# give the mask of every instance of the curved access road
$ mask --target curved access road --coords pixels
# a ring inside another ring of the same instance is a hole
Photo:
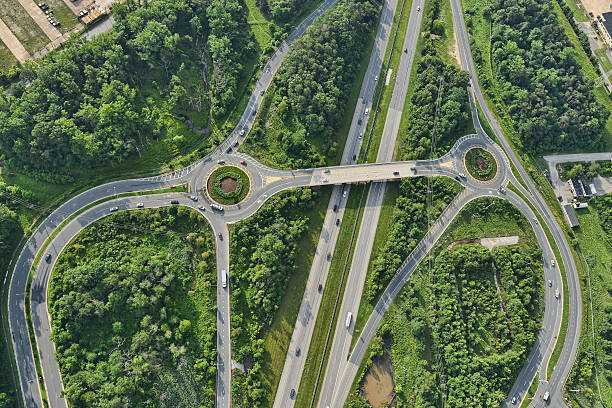
[[[514,152],[502,131],[501,127],[489,109],[479,83],[471,52],[468,36],[463,16],[460,0],[450,0],[462,67],[470,73],[472,85],[479,104],[486,118],[507,155],[527,186],[527,190],[515,180],[514,184],[533,205],[548,227],[560,252],[565,271],[569,293],[569,304],[563,306],[569,308],[569,317],[565,342],[560,356],[549,381],[541,381],[531,406],[546,406],[542,397],[547,391],[550,395],[549,405],[557,407],[567,405],[562,395],[565,383],[575,361],[578,350],[582,315],[582,304],[580,287],[576,265],[566,238],[560,226]],[[522,384],[517,380],[510,393],[506,402],[507,407],[512,405],[511,399],[516,396],[518,404],[525,396],[529,385],[524,383],[532,381],[524,378]],[[548,358],[546,363],[539,368],[540,372],[539,378],[545,380]],[[522,371],[519,378],[523,375]]]
[[[110,183],[90,189],[66,202],[45,219],[33,233],[26,243],[16,263],[9,286],[8,307],[8,318],[19,383],[24,404],[27,408],[43,406],[31,343],[29,338],[25,312],[25,299],[28,276],[35,259],[44,242],[59,225],[73,214],[90,204],[117,194],[164,188],[173,185],[188,182],[192,173],[196,173],[201,164],[215,160],[234,147],[236,143],[240,144],[253,125],[259,105],[275,74],[286,55],[291,44],[302,36],[315,19],[336,4],[338,0],[326,0],[294,30],[275,52],[264,67],[238,124],[227,139],[204,158],[183,169],[164,175],[142,179],[119,181]],[[52,343],[38,340],[44,337],[49,338],[48,323],[49,318],[45,308],[46,287],[32,285],[32,319],[35,337],[40,345],[41,368],[46,387],[47,401],[52,408],[67,406],[62,394],[63,388],[57,363],[53,357],[54,348]],[[218,389],[228,392],[217,392],[217,406],[230,406],[231,370],[220,371]],[[219,361],[230,361],[229,329],[227,329],[228,338],[218,345]],[[229,327],[229,296],[223,296],[219,301],[219,313],[226,316],[223,323]],[[197,186],[190,184],[191,189],[197,190]]]

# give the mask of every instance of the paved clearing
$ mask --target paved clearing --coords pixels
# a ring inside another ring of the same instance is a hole
[[[2,41],[2,46],[0,49],[0,57],[2,57],[2,65],[4,65],[4,60],[6,51],[10,51],[14,57],[21,62],[25,61],[29,57],[29,53],[25,49],[19,41],[6,25],[2,19],[0,19],[0,38]]]
[[[480,244],[485,247],[491,250],[495,247],[499,246],[514,245],[518,243],[519,239],[518,234],[513,236],[498,237],[480,238]]]

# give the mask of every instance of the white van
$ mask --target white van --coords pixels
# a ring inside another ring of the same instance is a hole
[[[353,313],[349,312],[347,314],[345,325],[347,329],[350,327],[352,320],[352,314]]]
[[[225,288],[227,287],[227,272],[226,270],[222,270],[222,287]]]

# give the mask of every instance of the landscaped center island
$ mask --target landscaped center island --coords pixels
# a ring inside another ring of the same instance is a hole
[[[249,192],[250,184],[249,177],[244,171],[237,167],[233,166],[223,166],[213,171],[207,181],[207,189],[212,199],[222,204],[236,204],[243,200]]]
[[[471,176],[481,181],[487,181],[493,179],[497,172],[497,164],[492,154],[481,148],[475,148],[470,150],[466,153],[465,160],[466,167]]]

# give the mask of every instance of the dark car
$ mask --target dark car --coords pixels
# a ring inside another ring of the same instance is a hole
[[[355,155],[354,154],[352,160],[355,161],[357,156]]]
[[[230,146],[226,151],[227,155],[228,154],[232,152],[232,147]]]
[[[296,389],[291,389],[290,394],[290,398],[293,398],[291,399],[295,398],[296,393],[295,390]]]
[[[362,125],[362,119],[358,119],[358,125]]]
[[[337,219],[336,221],[336,225],[337,227],[340,223],[340,219]]]
[[[330,261],[332,257],[330,252],[329,254],[328,252],[327,256],[327,260]]]
[[[319,284],[318,287],[318,292],[320,293],[321,292],[323,287],[322,288],[322,284]]]
[[[45,261],[48,263],[50,262],[51,258],[51,254],[48,253],[45,257]]]
[[[221,232],[218,233],[218,238],[221,240],[223,240],[223,236]]]
[[[175,205],[179,204],[179,201],[177,200],[171,200],[171,204]]]
[[[296,357],[299,357],[301,353],[301,349],[299,347],[297,348],[295,353]]]
[[[395,176],[399,176],[399,174],[400,176],[399,171],[394,171],[393,174]]]
[[[336,212],[337,212],[338,206],[336,203],[333,208],[333,211]]]

